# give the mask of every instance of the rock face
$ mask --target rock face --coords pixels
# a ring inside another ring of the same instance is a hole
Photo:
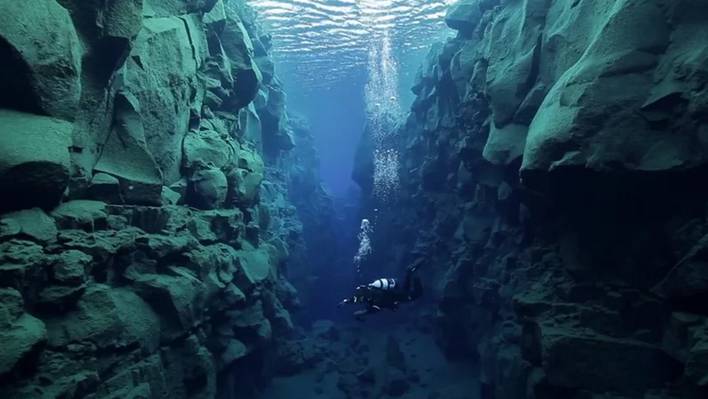
[[[2,210],[19,209],[29,206],[38,206],[50,208],[58,204],[69,182],[70,162],[69,148],[71,144],[72,124],[67,122],[52,118],[9,110],[0,110],[0,181],[3,193]]]
[[[267,36],[255,23],[253,12],[240,0],[123,0],[100,2],[42,0],[32,5],[3,1],[0,26],[0,184],[0,358],[0,394],[14,398],[240,398],[271,375],[272,356],[287,353],[286,338],[294,328],[289,311],[298,304],[298,292],[283,276],[291,253],[303,246],[302,225],[287,190],[291,172],[316,176],[311,164],[287,154],[293,143],[283,93],[268,55]],[[322,194],[310,180],[301,192]],[[247,385],[233,385],[240,378],[250,378]]]
[[[42,0],[30,7],[14,1],[7,0],[0,3],[4,12],[0,20],[0,36],[2,40],[0,51],[3,60],[2,75],[0,86],[2,92],[0,104],[3,108],[9,106],[15,109],[73,120],[77,111],[82,89],[81,79],[82,71],[81,65],[82,51],[78,36],[68,11],[54,0]]]
[[[479,362],[483,398],[547,398],[624,397],[700,398],[706,395],[705,329],[708,322],[706,252],[708,190],[702,182],[706,175],[706,67],[708,60],[705,40],[708,6],[690,1],[462,1],[450,9],[446,22],[460,34],[433,47],[413,89],[417,97],[399,138],[401,188],[394,209],[380,213],[375,243],[386,255],[374,260],[394,271],[418,260],[435,296],[442,298],[437,318],[439,341],[449,356]],[[366,182],[366,162],[357,173]],[[386,206],[370,199],[369,209]]]

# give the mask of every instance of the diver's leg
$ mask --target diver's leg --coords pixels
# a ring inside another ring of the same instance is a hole
[[[381,311],[381,307],[374,305],[370,305],[372,306],[367,306],[366,308],[358,310],[353,313],[354,317],[359,321],[363,321],[365,316],[371,314]]]
[[[363,302],[365,300],[361,297],[359,297],[355,295],[356,296],[354,296],[350,298],[346,298],[339,303],[338,306],[342,306],[346,304],[358,304]]]
[[[368,313],[366,309],[360,309],[362,310],[358,310],[353,313],[354,318],[358,321],[364,321],[364,318]]]

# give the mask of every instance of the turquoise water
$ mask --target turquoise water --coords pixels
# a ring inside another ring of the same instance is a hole
[[[389,61],[393,63],[396,76],[388,76],[390,85],[394,85],[400,109],[408,109],[414,97],[410,90],[419,67],[432,44],[453,35],[454,31],[444,24],[445,12],[453,0],[251,0],[249,4],[256,10],[263,25],[272,36],[272,54],[279,75],[288,96],[288,107],[291,112],[299,113],[309,120],[322,159],[321,174],[328,189],[336,196],[346,195],[352,187],[350,176],[356,147],[366,122],[366,86],[371,78],[371,69],[375,64],[372,59],[372,50],[381,49],[386,41],[390,47]]]
[[[708,0],[0,0],[0,399],[708,399],[708,65]]]

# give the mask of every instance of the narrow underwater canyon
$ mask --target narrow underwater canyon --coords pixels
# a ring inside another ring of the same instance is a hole
[[[415,79],[413,104],[401,119],[367,124],[356,153],[353,177],[362,191],[355,199],[335,199],[322,184],[319,148],[307,120],[288,110],[286,91],[272,54],[277,44],[246,0],[35,0],[28,2],[0,0],[0,393],[9,398],[178,398],[269,399],[290,398],[558,399],[708,398],[708,85],[708,3],[698,0],[459,0],[443,16],[453,36],[432,46]],[[358,323],[335,305],[358,283],[396,275],[415,264],[426,288],[421,301]],[[355,276],[356,237],[361,219],[371,220],[371,250]],[[381,104],[397,101],[396,94],[383,91]]]

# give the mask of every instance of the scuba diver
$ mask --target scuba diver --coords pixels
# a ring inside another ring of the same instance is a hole
[[[338,306],[346,304],[360,304],[365,307],[352,313],[357,320],[363,321],[365,315],[376,313],[384,309],[397,310],[399,304],[414,301],[421,297],[423,293],[422,283],[420,279],[415,273],[421,263],[419,262],[408,267],[404,279],[382,278],[366,285],[360,285],[356,287],[354,294],[351,298],[347,298],[341,301]]]

